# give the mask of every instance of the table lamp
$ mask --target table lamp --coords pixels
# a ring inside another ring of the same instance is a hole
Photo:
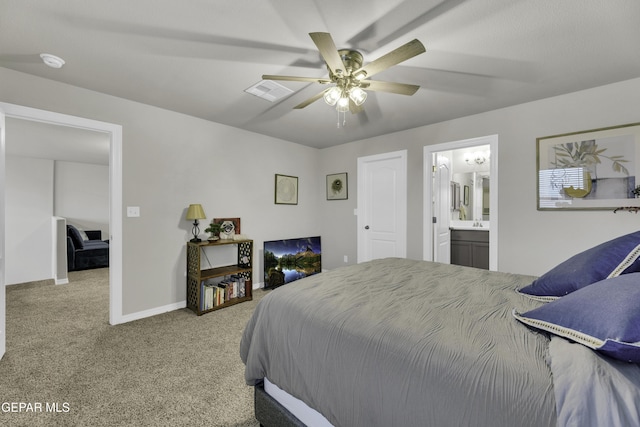
[[[186,220],[194,220],[193,225],[192,233],[194,238],[189,241],[196,243],[202,241],[198,237],[200,232],[199,227],[199,219],[206,219],[206,216],[202,207],[200,204],[190,204],[186,216]]]

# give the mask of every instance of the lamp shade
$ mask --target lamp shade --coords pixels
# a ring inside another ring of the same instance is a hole
[[[342,94],[342,90],[340,87],[334,86],[326,91],[323,96],[325,101],[328,105],[334,106],[338,101],[340,98]]]
[[[349,111],[349,98],[345,97],[341,97],[337,102],[336,109],[339,112],[345,112]]]
[[[202,207],[201,204],[190,204],[188,210],[187,209],[186,219],[189,220],[206,219],[206,216]]]
[[[362,89],[358,87],[355,87],[350,90],[349,96],[354,103],[358,106],[362,105],[366,99],[367,97],[367,93]]]

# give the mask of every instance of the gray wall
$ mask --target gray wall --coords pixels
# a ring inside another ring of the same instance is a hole
[[[640,79],[530,103],[322,150],[317,150],[160,109],[0,68],[0,101],[115,123],[123,125],[123,206],[141,206],[140,218],[123,218],[123,315],[176,303],[185,299],[185,241],[189,239],[190,223],[183,218],[189,203],[201,203],[208,217],[241,217],[243,232],[255,240],[257,258],[264,239],[322,235],[324,267],[330,269],[343,265],[344,254],[352,264],[357,260],[356,246],[357,157],[407,148],[409,174],[408,257],[422,259],[423,146],[493,134],[499,134],[499,270],[537,275],[584,248],[638,228],[638,215],[605,211],[581,212],[537,212],[536,207],[535,141],[537,137],[640,121]],[[295,206],[273,205],[273,178],[276,173],[299,176],[299,204]],[[345,201],[325,201],[325,175],[337,172],[349,172],[349,199]],[[253,281],[263,281],[259,263]]]
[[[8,155],[6,159],[6,231],[5,240],[7,257],[6,262],[5,281],[7,285],[50,279],[54,276],[52,265],[53,248],[52,237],[52,216],[59,216],[67,219],[67,223],[75,225],[87,230],[102,230],[103,239],[109,238],[109,173],[108,166],[56,161],[48,159]]]
[[[318,178],[318,150],[244,131],[161,109],[0,68],[0,101],[123,125],[123,210],[128,206],[140,206],[140,218],[123,217],[123,316],[185,301],[185,242],[190,238],[191,224],[183,218],[190,203],[201,203],[209,220],[215,217],[240,217],[242,233],[254,239],[255,249],[254,254],[260,261],[263,240],[320,234],[318,206],[324,196],[324,188]],[[274,205],[274,177],[276,173],[299,177],[299,202],[296,206]],[[254,275],[254,282],[262,282],[259,262]]]
[[[408,258],[423,259],[423,146],[495,134],[499,134],[499,182],[499,236],[498,270],[503,271],[539,275],[577,252],[622,234],[639,230],[640,218],[635,214],[624,212],[614,214],[610,211],[566,211],[558,212],[536,211],[536,138],[546,136],[630,123],[640,122],[640,78],[619,83],[502,109],[322,150],[320,173],[349,172],[349,200],[341,202],[327,201],[321,206],[324,252],[323,260],[328,269],[344,264],[342,255],[348,255],[354,263],[357,245],[354,211],[357,199],[357,157],[402,149],[408,149],[409,212],[408,219]]]
[[[47,280],[53,277],[52,253],[53,249],[52,226],[53,204],[53,176],[54,162],[50,160],[19,157],[11,157],[6,160],[5,174],[6,180],[6,190],[4,207],[6,220],[5,249],[5,284],[9,285],[31,281]]]
[[[109,239],[109,166],[63,161],[56,161],[54,175],[54,215],[66,218],[68,223],[86,230],[101,230],[103,239]]]

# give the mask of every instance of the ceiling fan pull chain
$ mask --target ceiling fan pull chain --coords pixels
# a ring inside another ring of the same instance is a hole
[[[346,125],[346,112],[342,112],[342,127],[345,127]],[[337,121],[337,128],[339,128],[341,127],[341,123],[340,116],[341,112],[339,111],[337,111],[338,120]]]

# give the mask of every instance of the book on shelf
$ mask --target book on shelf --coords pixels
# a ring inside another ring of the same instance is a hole
[[[237,298],[241,298],[246,296],[246,281],[245,277],[238,275],[232,275],[231,278],[235,285],[236,295]]]
[[[204,311],[209,310],[237,298],[242,298],[246,297],[246,293],[247,279],[241,275],[227,275],[219,282],[215,283],[212,279],[204,280],[200,283],[200,296],[199,310]]]
[[[220,305],[224,304],[227,300],[228,299],[226,296],[227,290],[227,286],[223,283],[221,283],[217,285],[218,291],[218,299],[219,305]]]
[[[199,309],[202,311],[209,310],[215,306],[215,285],[210,284],[203,281],[201,284],[201,292],[200,305]]]

